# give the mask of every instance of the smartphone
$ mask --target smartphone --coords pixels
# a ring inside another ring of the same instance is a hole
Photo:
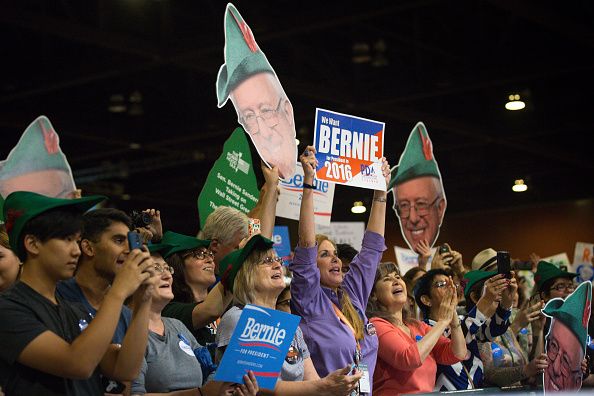
[[[498,274],[504,274],[507,279],[511,278],[511,265],[509,252],[505,251],[497,251],[497,264]]]
[[[127,235],[129,246],[130,252],[134,249],[138,249],[142,250],[143,246],[142,239],[141,235],[138,233],[133,231],[129,231]]]

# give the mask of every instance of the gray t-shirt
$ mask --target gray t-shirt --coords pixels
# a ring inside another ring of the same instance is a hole
[[[201,367],[192,350],[201,346],[181,321],[173,318],[162,317],[165,329],[165,335],[161,336],[149,330],[148,343],[139,376],[132,384],[132,395],[150,393],[162,393],[199,387],[202,385],[202,372]]]
[[[310,358],[310,353],[304,340],[301,329],[298,327],[284,362],[281,369],[280,379],[284,381],[302,381],[304,377],[304,359]],[[241,315],[242,309],[236,306],[232,306],[222,317],[217,329],[216,342],[218,347],[215,356],[216,363],[219,364],[223,354],[221,348],[226,347],[229,343],[234,330]]]

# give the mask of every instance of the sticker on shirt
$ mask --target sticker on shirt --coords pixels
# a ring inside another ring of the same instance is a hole
[[[359,364],[358,368],[363,374],[360,380],[359,381],[359,390],[361,394],[370,393],[371,393],[370,378],[368,367],[366,364]]]
[[[84,319],[80,319],[78,324],[81,332],[87,328],[88,326],[88,322]]]
[[[285,361],[289,364],[293,365],[295,364],[300,360],[301,354],[299,349],[293,345],[292,344],[289,348],[289,349],[285,358]]]
[[[376,335],[377,333],[376,329],[373,323],[372,322],[368,322],[365,326],[365,330],[367,335],[372,336]]]
[[[180,349],[188,355],[193,357],[195,356],[193,351],[191,347],[187,343],[180,339],[179,344]]]

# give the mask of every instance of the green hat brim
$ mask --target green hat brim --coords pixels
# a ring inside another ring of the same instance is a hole
[[[490,278],[497,275],[497,271],[486,271],[476,270],[474,271],[469,271],[464,275],[464,279],[467,279],[468,281],[465,287],[464,292],[465,297],[468,297],[471,290],[473,286],[482,281]]]
[[[543,260],[540,260],[537,266],[537,270],[534,275],[536,284],[538,291],[542,291],[542,286],[548,281],[552,279],[560,278],[564,278],[571,279],[575,278],[579,274],[561,270],[553,264]]]
[[[223,64],[219,70],[217,81],[217,88],[218,108],[224,106],[229,97],[230,93],[234,89],[244,81],[253,75],[260,73],[267,72],[275,75],[274,71],[263,54],[258,55],[258,52],[249,54],[233,71],[229,77],[228,74],[228,69],[226,64]]]
[[[174,246],[164,254],[164,258],[168,258],[170,256],[175,253],[182,252],[195,249],[202,247],[209,247],[211,240],[202,240],[195,237],[177,233],[172,231],[167,231],[163,236],[161,243],[164,244],[170,244]]]
[[[72,208],[83,213],[108,198],[104,196],[90,196],[77,199],[64,199],[47,197],[43,195],[31,192],[23,191],[18,191],[10,194],[6,198],[2,208],[10,243],[11,248],[19,257],[24,253],[19,246],[19,242],[23,228],[27,222],[39,215],[50,210],[58,208]]]
[[[243,248],[230,253],[224,257],[220,264],[220,268],[222,275],[221,281],[228,289],[232,290],[237,273],[249,255],[254,251],[260,251],[272,249],[274,243],[273,241],[258,234],[252,237]]]
[[[174,248],[175,246],[176,245],[165,243],[157,243],[155,244],[150,244],[148,245],[148,249],[151,254],[156,253],[158,253],[165,258],[170,249]]]

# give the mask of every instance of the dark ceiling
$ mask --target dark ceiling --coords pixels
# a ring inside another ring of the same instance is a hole
[[[413,125],[424,120],[430,133],[448,197],[448,214],[594,196],[592,148],[594,73],[594,3],[587,1],[327,1],[243,1],[235,2],[276,71],[294,107],[299,140],[311,141],[316,106],[386,122],[385,152],[391,163],[396,164]],[[195,232],[198,226],[196,199],[225,139],[237,125],[235,112],[230,103],[220,110],[216,108],[215,78],[223,59],[225,1],[163,0],[65,0],[45,1],[21,0],[17,2],[3,1],[0,10],[1,59],[0,104],[1,158],[5,158],[27,125],[40,114],[48,115],[58,133],[79,187],[87,194],[102,193],[112,197],[112,205],[126,209],[154,207],[164,210],[167,225],[185,233]],[[352,201],[371,197],[367,190],[337,186],[333,220],[361,219],[350,213]],[[504,109],[508,94],[519,93],[528,105],[523,111],[511,112]],[[120,114],[107,111],[111,95],[123,95],[128,109]],[[524,194],[512,193],[511,186],[518,177],[526,180],[529,188]],[[140,104],[129,103],[135,91],[143,96]],[[357,47],[364,63],[352,62]]]

